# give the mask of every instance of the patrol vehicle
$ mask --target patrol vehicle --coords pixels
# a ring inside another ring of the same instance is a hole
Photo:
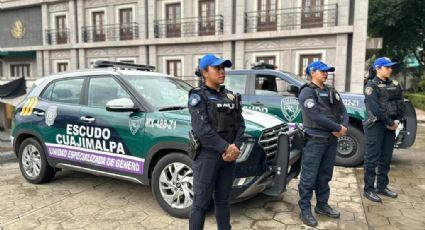
[[[187,218],[193,199],[191,160],[188,156],[188,133],[191,128],[190,115],[187,107],[188,93],[192,86],[171,76],[155,72],[152,66],[128,64],[117,62],[99,61],[94,64],[97,68],[63,73],[38,79],[31,90],[15,110],[12,134],[13,149],[17,156],[23,177],[28,181],[35,184],[49,182],[60,169],[68,169],[117,178],[151,186],[153,194],[162,208],[172,216]],[[285,189],[286,184],[299,173],[302,141],[302,132],[290,131],[285,123],[273,116],[253,111],[247,110],[242,113],[246,121],[246,130],[236,168],[236,175],[231,196],[233,201],[244,200],[262,192],[271,195],[280,195]]]
[[[252,69],[240,70],[232,70],[226,71],[226,76],[225,83],[226,87],[234,92],[242,94],[242,102],[243,108],[272,114],[288,122],[289,126],[296,124],[302,124],[301,108],[299,106],[297,97],[299,89],[308,81],[292,73],[279,70],[275,70],[275,66],[264,63],[254,63]],[[363,132],[362,121],[366,119],[367,113],[364,102],[364,95],[354,93],[344,92],[340,94],[342,100],[346,107],[349,117],[349,121],[348,134],[338,139],[336,164],[342,166],[356,166],[362,163],[365,149],[365,138]],[[416,135],[416,127],[417,123],[415,110],[411,102],[406,99],[406,119],[404,119],[397,133],[396,147],[401,148],[408,148],[413,145]]]

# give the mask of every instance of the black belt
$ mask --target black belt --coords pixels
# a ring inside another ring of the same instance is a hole
[[[329,137],[313,136],[306,133],[305,135],[306,139],[316,141],[328,141],[332,139],[332,135],[327,136]]]

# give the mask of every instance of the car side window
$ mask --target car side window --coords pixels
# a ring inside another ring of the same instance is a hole
[[[248,75],[234,75],[226,74],[226,76],[224,84],[226,87],[226,89],[228,89],[232,91],[234,93],[245,94],[245,92],[247,84],[248,79]]]
[[[54,102],[66,103],[71,104],[80,104],[80,98],[82,87],[85,79],[80,78],[78,79],[70,79],[57,81],[49,85],[46,89],[41,96],[42,99]]]
[[[114,99],[125,98],[130,98],[130,96],[120,84],[116,80],[111,77],[97,77],[95,78],[91,78],[89,83],[88,96],[88,106],[102,107],[106,107],[107,102]]]
[[[291,96],[292,94],[288,92],[288,87],[289,83],[285,81],[278,77],[271,75],[256,75],[255,80],[255,94],[257,95],[270,96]]]

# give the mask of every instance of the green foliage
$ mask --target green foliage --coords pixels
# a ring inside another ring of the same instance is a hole
[[[421,93],[407,93],[403,95],[410,100],[415,107],[421,109],[421,110],[425,110],[425,94]]]
[[[418,53],[418,48],[424,48],[425,30],[425,0],[369,0],[368,32],[370,37],[383,37],[383,49],[379,51],[377,55],[389,57],[401,63],[408,56],[414,55],[420,64],[419,71],[415,71],[414,75],[418,76],[422,75],[424,67],[424,62],[420,60]],[[404,69],[406,68],[403,64],[400,68]]]

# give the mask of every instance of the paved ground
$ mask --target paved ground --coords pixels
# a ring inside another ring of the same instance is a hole
[[[17,162],[10,154],[0,154],[0,229],[187,229],[188,221],[171,217],[164,213],[154,200],[150,188],[128,182],[67,171],[60,172],[51,183],[40,185],[33,185],[26,182],[21,176]],[[425,154],[423,150],[425,146],[425,124],[420,124],[418,137],[415,146],[408,150],[397,150],[394,159],[391,172],[391,186],[401,194],[397,200],[385,199],[383,204],[376,204],[362,198],[362,168],[353,169],[337,167],[331,185],[332,191],[330,204],[338,208],[342,213],[341,220],[335,220],[319,217],[319,229],[425,229]],[[234,229],[310,229],[298,220],[299,209],[296,204],[298,199],[296,186],[298,181],[294,180],[289,185],[288,191],[280,198],[272,198],[261,195],[250,200],[232,206],[232,224]],[[217,229],[212,211],[208,216],[206,223],[206,229]],[[0,145],[3,150],[7,150],[8,146]]]

